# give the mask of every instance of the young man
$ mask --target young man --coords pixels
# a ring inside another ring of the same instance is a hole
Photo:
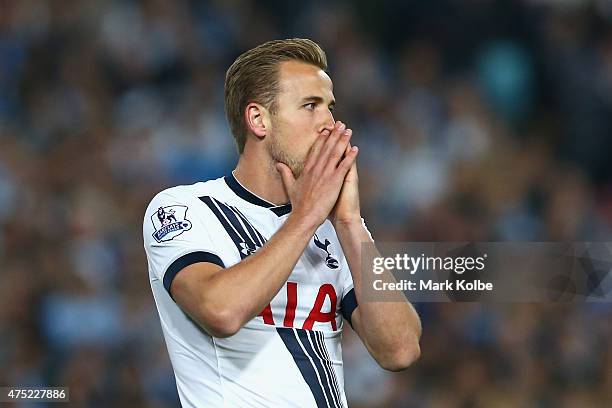
[[[357,148],[349,144],[352,132],[332,117],[334,99],[324,51],[315,43],[305,38],[267,42],[242,54],[227,71],[225,86],[225,111],[240,154],[236,170],[224,178],[171,188],[159,193],[147,208],[144,221],[144,238],[149,267],[149,276],[183,407],[346,407],[340,341],[344,318],[350,323],[377,362],[385,369],[396,371],[407,367],[419,356],[420,321],[409,302],[361,302],[361,244],[372,240],[361,218],[356,164]]]

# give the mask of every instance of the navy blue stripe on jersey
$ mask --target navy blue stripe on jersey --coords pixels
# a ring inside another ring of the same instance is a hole
[[[324,333],[320,331],[312,331],[312,333],[316,335],[316,342],[318,350],[317,350],[320,356],[327,368],[331,378],[333,390],[337,401],[339,406],[343,407],[339,384],[337,378],[334,368],[328,353],[324,338]]]
[[[311,338],[311,330],[298,330],[297,333],[299,339],[307,354],[312,360],[324,389],[326,398],[330,407],[338,407],[334,397],[331,384],[328,380],[329,378],[329,374],[326,369],[323,361],[315,351],[313,346],[313,342]]]
[[[245,228],[239,220],[237,214],[233,211],[226,205],[213,198],[214,201],[221,210],[227,219],[238,233],[242,239],[247,245],[250,249],[254,250],[258,247],[255,243],[255,237],[253,237],[247,232]]]
[[[311,391],[316,402],[318,408],[328,408],[327,398],[324,391],[323,386],[320,381],[320,375],[317,373],[311,357],[306,354],[299,341],[297,335],[297,331],[306,331],[301,329],[277,327],[276,329],[288,350],[292,356],[298,368]]]
[[[203,262],[207,262],[215,264],[225,269],[225,266],[219,256],[208,252],[200,251],[186,254],[175,260],[167,269],[164,275],[163,284],[171,297],[170,289],[172,282],[177,274],[186,267],[195,263]]]
[[[245,228],[249,236],[256,246],[262,247],[264,242],[260,241],[260,236],[256,233],[253,225],[244,217],[238,212],[236,208],[232,206],[228,206],[228,209],[232,211],[242,224]]]
[[[257,248],[238,219],[236,214],[228,208],[228,206],[209,196],[202,196],[204,197],[199,197],[211,210],[218,219],[234,243],[242,260],[244,259],[249,255],[254,252]]]
[[[337,382],[335,380],[335,373],[328,356],[326,357],[322,349],[321,342],[324,342],[324,334],[320,331],[307,331],[308,336],[315,355],[320,361],[325,373],[325,381],[331,392],[332,401],[336,407],[342,407],[342,402],[338,391],[336,387]]]
[[[246,218],[237,208],[233,206],[229,206],[236,214],[242,221],[246,228],[249,233],[253,239],[260,247],[263,246],[266,240],[250,223]]]
[[[355,294],[354,289],[351,289],[343,298],[340,306],[341,312],[343,316],[349,323],[352,328],[352,322],[351,317],[353,312],[358,305]]]
[[[244,259],[242,251],[241,253],[242,248],[240,244],[242,240],[229,222],[225,218],[221,211],[218,209],[209,196],[202,196],[204,197],[199,197],[210,209],[213,213],[218,219],[228,234],[236,246],[241,256],[241,259]]]

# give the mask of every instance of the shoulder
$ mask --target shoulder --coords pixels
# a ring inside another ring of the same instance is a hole
[[[202,201],[208,196],[222,197],[226,193],[223,188],[224,178],[220,178],[188,185],[179,185],[164,189],[155,195],[148,204],[143,217],[143,234],[145,238],[145,244],[150,243],[154,245],[165,242],[172,241],[181,236],[180,242],[191,240],[195,237],[199,240],[204,239],[206,235],[201,231],[215,231],[218,227],[216,219],[207,206]],[[184,236],[183,233],[194,230]]]
[[[225,183],[223,178],[220,178],[188,185],[180,185],[167,188],[157,193],[147,205],[144,216],[144,227],[152,223],[154,225],[158,222],[165,222],[180,218],[186,218],[188,210],[193,217],[194,211],[197,217],[206,216],[202,212],[205,206],[202,206],[201,198],[205,196],[214,196],[219,197],[225,194],[223,184]]]
[[[198,200],[203,196],[209,195],[218,196],[224,194],[223,187],[224,182],[222,178],[215,179],[187,185],[179,185],[167,188],[157,193],[148,204],[146,213],[148,214],[151,209],[155,209],[164,204],[171,203],[178,203],[188,204]]]

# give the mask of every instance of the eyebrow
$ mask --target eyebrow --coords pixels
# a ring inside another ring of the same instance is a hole
[[[324,101],[322,97],[312,95],[314,96],[310,96],[302,98],[301,102],[310,102],[323,103]],[[332,100],[329,104],[329,106],[335,106],[336,102],[336,101],[332,99]]]

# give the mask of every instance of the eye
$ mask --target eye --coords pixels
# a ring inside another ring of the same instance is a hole
[[[334,112],[335,108],[335,105],[330,105],[328,108],[330,112]]]
[[[304,105],[302,106],[309,110],[314,110],[316,105],[316,103],[312,102]]]

